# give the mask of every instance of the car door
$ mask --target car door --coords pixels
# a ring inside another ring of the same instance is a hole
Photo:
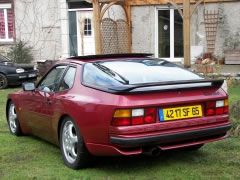
[[[52,125],[51,121],[53,114],[53,110],[52,110],[55,104],[55,102],[54,98],[59,87],[62,79],[66,71],[67,67],[67,65],[57,65],[49,71],[47,75],[43,78],[37,86],[35,91],[33,92],[28,92],[28,95],[23,98],[23,101],[25,101],[21,103],[25,105],[22,106],[23,116],[27,125],[31,130],[32,134],[51,141],[53,131],[52,130]]]

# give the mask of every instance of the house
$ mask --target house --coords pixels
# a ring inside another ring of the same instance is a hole
[[[17,40],[21,39],[34,47],[34,55],[36,60],[43,59],[58,59],[64,57],[79,55],[95,54],[95,31],[93,7],[91,1],[75,0],[10,0],[0,0],[0,53],[7,52],[8,48]],[[129,13],[130,17],[130,31],[122,34],[114,38],[106,38],[109,44],[122,39],[127,33],[132,52],[141,52],[152,53],[157,57],[164,58],[174,62],[182,61],[183,57],[183,21],[180,12],[183,7],[183,0],[176,0],[169,4],[169,0],[120,0],[121,4],[125,3],[130,9]],[[240,2],[237,0],[206,0],[198,6],[191,17],[191,24],[190,28],[191,36],[191,50],[193,59],[203,52],[207,52],[212,48],[214,54],[220,58],[224,57],[224,52],[226,41],[228,36],[233,36],[240,31]],[[109,20],[108,24],[119,20],[126,18],[123,10],[114,4],[114,7],[110,8],[103,14],[102,18]],[[206,29],[207,19],[206,13],[217,15],[217,20],[214,24],[209,23],[214,27],[217,23],[217,28],[208,30]],[[112,26],[100,27],[105,33],[104,37],[110,37],[110,34],[116,31]],[[213,30],[216,35],[211,37],[209,35]],[[198,1],[192,0],[193,5]],[[124,42],[122,46],[126,46],[126,42]],[[176,9],[176,4],[180,10]],[[192,10],[193,6],[189,8]]]

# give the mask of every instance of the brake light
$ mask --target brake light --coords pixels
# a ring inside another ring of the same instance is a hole
[[[146,124],[148,124],[156,122],[156,109],[154,108],[147,108],[149,109],[145,109],[145,113],[144,122]]]
[[[224,99],[226,100],[211,101],[206,103],[206,116],[212,116],[217,115],[228,114],[228,99]]]
[[[113,127],[114,126],[123,126],[138,125],[154,123],[156,122],[156,109],[154,108],[147,108],[145,109],[141,108],[138,109],[120,109],[115,111],[114,114],[112,122]]]

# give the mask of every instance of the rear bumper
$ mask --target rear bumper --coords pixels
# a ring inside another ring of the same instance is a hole
[[[37,72],[38,74],[37,70],[33,70],[35,71],[31,71],[17,74],[11,74],[7,75],[8,84],[11,85],[19,85],[23,83],[23,82],[30,81],[34,81],[36,80],[38,75]]]
[[[167,134],[163,134],[155,136],[140,137],[134,138],[115,137],[113,136],[110,137],[110,142],[117,145],[127,147],[131,146],[129,147],[143,146],[156,144],[160,145],[163,144],[167,144],[176,142],[180,142],[188,140],[200,139],[210,137],[225,136],[226,132],[231,129],[231,125],[227,123],[227,125],[220,126],[203,129],[194,130]]]
[[[220,115],[218,116],[206,117],[194,119],[190,119],[178,121],[174,121],[165,123],[159,123],[143,125],[136,126],[116,127],[111,126],[109,133],[109,141],[103,144],[92,142],[87,142],[86,144],[89,151],[91,153],[98,156],[121,155],[135,155],[143,153],[147,149],[153,147],[157,147],[163,150],[175,149],[197,145],[204,144],[224,139],[228,136],[227,131],[231,128],[231,124],[228,115]]]

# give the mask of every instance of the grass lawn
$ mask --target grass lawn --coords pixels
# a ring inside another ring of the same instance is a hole
[[[5,116],[5,104],[7,93],[17,90],[15,89],[9,89],[7,90],[0,90],[0,179],[115,179],[150,179],[148,180],[157,179],[240,179],[240,173],[239,169],[240,165],[240,137],[231,137],[225,140],[206,145],[200,150],[195,152],[183,151],[173,151],[164,153],[159,157],[147,157],[143,156],[131,157],[106,157],[96,158],[91,168],[75,171],[68,168],[63,164],[59,148],[39,139],[32,137],[16,137],[9,134]],[[240,87],[235,87],[230,89],[230,103],[240,98]]]

